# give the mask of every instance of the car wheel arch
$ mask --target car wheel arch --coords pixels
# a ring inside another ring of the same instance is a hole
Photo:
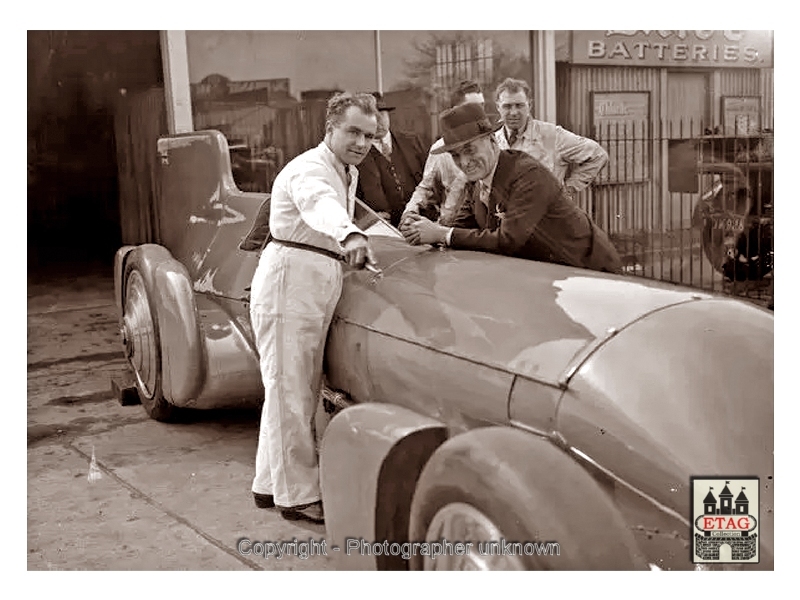
[[[147,290],[158,342],[161,393],[169,404],[177,408],[189,405],[202,389],[205,377],[205,362],[199,320],[191,280],[185,267],[164,247],[156,244],[144,244],[118,253],[115,275],[120,274],[118,289],[120,309],[121,329],[124,338],[125,305],[129,275],[134,269],[141,275]],[[178,411],[164,411],[163,419],[155,416],[158,420],[175,420]]]
[[[408,516],[417,478],[431,455],[447,438],[447,429],[443,423],[400,406],[368,402],[354,405],[335,415],[325,430],[320,450],[320,479],[328,536],[334,545],[345,546],[350,539],[371,543],[402,543],[408,540]],[[343,567],[349,570],[406,570],[408,562],[399,556],[375,555],[347,551],[338,553]]]

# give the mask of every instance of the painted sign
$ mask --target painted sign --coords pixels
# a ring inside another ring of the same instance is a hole
[[[725,135],[738,137],[756,135],[760,133],[760,114],[761,98],[757,96],[743,96],[739,97],[722,97],[722,111],[723,129]]]
[[[595,139],[606,149],[609,158],[607,164],[601,171],[596,182],[601,183],[638,182],[648,180],[650,173],[647,149],[647,134],[650,124],[650,92],[591,92],[592,122]]]
[[[600,125],[606,123],[616,123],[622,121],[649,121],[650,115],[649,102],[650,96],[649,92],[593,92],[592,96],[593,106],[593,125]]]
[[[579,64],[634,66],[653,66],[732,67],[757,68],[773,67],[773,31],[739,30],[614,30],[597,31],[577,30],[572,32],[572,63]]]
[[[289,78],[284,78],[242,81],[232,81],[218,73],[206,77],[199,83],[190,85],[194,100],[212,100],[233,99],[238,96],[253,95],[267,99],[272,95],[284,97],[289,94]]]

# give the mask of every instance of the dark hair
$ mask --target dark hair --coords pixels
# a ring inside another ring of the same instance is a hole
[[[372,94],[359,92],[357,93],[343,92],[335,95],[328,100],[326,116],[326,131],[339,124],[342,120],[344,114],[349,107],[354,106],[358,107],[364,114],[377,116],[378,113],[376,99]]]
[[[451,92],[450,98],[451,104],[451,108],[462,104],[467,94],[474,93],[482,93],[482,89],[479,83],[474,80],[462,80]]]
[[[523,80],[511,78],[507,78],[498,85],[495,91],[495,100],[499,101],[500,94],[505,91],[509,93],[515,93],[521,91],[525,93],[526,98],[531,99],[531,89],[527,82]]]

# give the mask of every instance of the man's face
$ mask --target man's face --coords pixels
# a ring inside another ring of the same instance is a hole
[[[493,137],[487,135],[451,150],[450,153],[456,165],[462,170],[469,181],[476,181],[489,175],[494,167],[497,159],[497,155],[493,141]]]
[[[511,93],[505,89],[500,95],[498,99],[497,105],[501,118],[509,129],[514,130],[519,130],[525,125],[530,114],[530,105],[528,99],[523,91],[519,91]]]
[[[326,138],[327,144],[340,161],[346,164],[358,165],[366,155],[376,134],[377,128],[377,121],[375,116],[365,114],[359,107],[351,106],[346,109],[341,121],[327,132]]]
[[[390,129],[390,118],[389,111],[382,110],[378,112],[377,129],[376,138],[383,138]]]

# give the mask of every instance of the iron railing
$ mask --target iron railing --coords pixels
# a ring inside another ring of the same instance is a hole
[[[626,271],[631,274],[747,298],[769,307],[774,305],[774,258],[773,239],[774,205],[772,132],[735,130],[724,133],[692,121],[662,122],[656,127],[646,122],[617,122],[596,127],[592,136],[608,151],[609,161],[591,187],[578,200],[602,228],[608,232],[623,258]]]

